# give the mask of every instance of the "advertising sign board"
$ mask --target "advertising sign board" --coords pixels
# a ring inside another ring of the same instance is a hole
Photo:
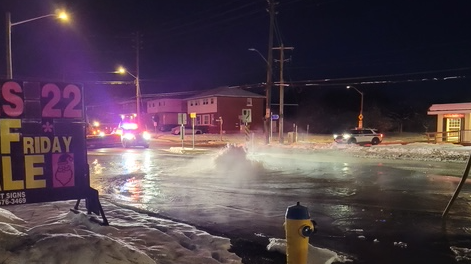
[[[78,84],[7,81],[0,80],[1,91],[0,98],[0,150],[1,154],[0,167],[0,206],[78,199],[76,207],[81,199],[88,199],[87,209],[103,216],[106,223],[104,215],[98,200],[98,192],[90,187],[89,170],[87,160],[86,137],[86,126],[84,110],[83,88]]]

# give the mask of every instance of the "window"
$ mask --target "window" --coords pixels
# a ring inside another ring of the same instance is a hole
[[[194,104],[194,102],[192,101],[190,101],[190,106],[193,106]]]
[[[210,103],[213,104],[214,104],[214,98],[210,98]]]
[[[208,125],[210,124],[210,115],[206,114],[208,115],[203,115],[203,123],[201,124]]]
[[[447,118],[446,121],[446,131],[455,131],[447,133],[447,141],[456,141],[459,139],[459,135],[461,128],[461,119],[459,118]]]
[[[252,106],[252,98],[247,98],[247,106]]]
[[[208,105],[209,101],[208,99],[203,99],[203,105]]]

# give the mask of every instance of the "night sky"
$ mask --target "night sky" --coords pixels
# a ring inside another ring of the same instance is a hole
[[[51,18],[43,19],[12,27],[13,74],[15,79],[25,80],[32,79],[84,82],[89,103],[109,97],[133,95],[132,85],[107,85],[106,81],[132,81],[131,76],[120,76],[112,73],[118,65],[124,65],[131,73],[136,74],[136,40],[139,35],[139,72],[143,94],[152,93],[209,89],[221,86],[255,85],[266,81],[266,63],[260,55],[247,49],[256,48],[267,58],[269,19],[267,0],[176,0],[168,1],[146,0],[1,0],[0,13],[11,12],[12,23],[50,13],[62,7],[72,14],[72,22],[66,25]],[[353,85],[365,92],[365,105],[398,101],[422,103],[471,101],[470,83],[471,65],[471,1],[401,0],[280,0],[276,7],[277,11],[274,42],[275,47],[282,45],[295,48],[285,53],[284,77],[285,82],[293,84],[287,91],[287,97],[295,103],[313,97],[315,102],[325,101],[341,107],[347,99],[357,104],[358,94],[345,89],[345,85]],[[279,80],[279,63],[275,62],[274,82]],[[6,63],[0,63],[0,76],[6,77]],[[0,44],[5,45],[5,35],[0,33]],[[279,51],[273,51],[274,60],[279,58]],[[273,100],[278,100],[275,88]]]

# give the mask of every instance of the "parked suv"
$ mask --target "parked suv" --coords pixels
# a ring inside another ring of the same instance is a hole
[[[366,128],[354,128],[356,129],[351,129],[347,132],[342,133],[341,135],[336,134],[332,135],[334,136],[334,141],[338,143],[356,144],[360,144],[371,143],[372,145],[376,145],[382,142],[383,138],[383,134],[379,133],[376,129]]]

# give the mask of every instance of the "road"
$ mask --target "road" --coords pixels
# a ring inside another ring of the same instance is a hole
[[[311,216],[318,224],[318,232],[310,237],[310,243],[319,247],[331,249],[346,255],[356,263],[456,263],[449,246],[468,247],[471,239],[469,224],[471,219],[469,213],[471,186],[466,184],[451,211],[447,221],[442,221],[441,216],[458,183],[465,165],[435,162],[402,161],[356,158],[335,150],[306,151],[293,149],[285,150],[262,148],[249,153],[250,163],[238,163],[235,158],[224,167],[216,167],[218,148],[194,155],[168,152],[169,146],[154,145],[149,149],[102,149],[90,150],[88,154],[91,173],[92,187],[99,189],[101,193],[126,206],[190,224],[210,232],[232,238],[235,244],[241,241],[248,241],[254,245],[267,245],[269,237],[284,238],[283,222],[287,207],[298,202],[308,207]],[[283,259],[269,256],[273,259],[251,263],[283,263]]]

